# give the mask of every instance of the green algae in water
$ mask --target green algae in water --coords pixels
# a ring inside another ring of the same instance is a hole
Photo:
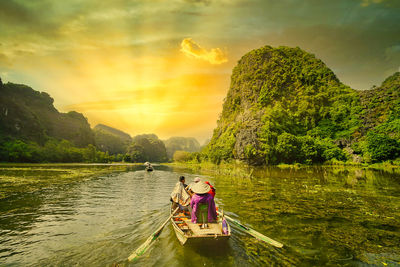
[[[133,166],[131,165],[120,165],[80,164],[76,165],[72,164],[0,164],[0,199],[6,198],[15,194],[32,192],[43,189],[73,182],[76,182],[113,172],[125,171]]]
[[[227,255],[236,257],[229,260],[232,264],[240,262],[242,266],[278,265],[289,266],[332,266],[341,265],[354,266],[368,264],[394,266],[398,265],[400,252],[400,188],[398,176],[389,171],[349,167],[323,167],[269,168],[262,169],[225,166],[203,170],[199,167],[195,170],[174,168],[175,172],[171,176],[170,187],[174,185],[181,174],[189,173],[188,182],[198,174],[205,180],[209,180],[217,189],[216,200],[228,215],[248,225],[254,229],[284,244],[284,248],[280,249],[264,244],[236,228],[229,242],[234,252]],[[10,195],[16,194],[18,198],[11,198],[14,202],[13,207],[5,208],[4,224],[11,230],[20,228],[21,224],[8,214],[15,214],[16,218],[26,209],[26,216],[37,216],[39,209],[29,209],[30,205],[43,207],[43,200],[49,207],[55,202],[48,195],[60,198],[61,204],[68,199],[74,202],[74,194],[63,190],[66,183],[86,184],[81,181],[102,175],[126,170],[127,166],[97,166],[39,165],[25,166],[17,165],[13,171],[14,166],[3,166],[2,181],[10,187],[10,192],[2,190]],[[166,229],[164,234],[170,233],[169,240],[159,239],[164,248],[155,246],[154,250],[163,257],[167,250],[171,259],[178,260],[172,252],[179,250],[183,258],[188,249],[181,249],[172,230]],[[92,209],[99,205],[97,197],[107,192],[106,199],[111,201],[115,196],[115,191],[111,190],[117,183],[112,175],[107,175],[109,179],[95,179],[88,181],[105,186],[99,191],[95,190]],[[119,180],[130,183],[131,187],[123,186],[124,190],[118,196],[127,196],[128,202],[118,202],[118,206],[126,204],[139,192],[138,188],[148,183],[147,176],[137,180],[131,179],[131,173]],[[164,178],[166,172],[155,172],[160,176],[148,185],[152,193],[165,191],[165,186],[157,187],[162,179],[169,184]],[[138,219],[138,225],[123,234],[130,237],[133,232],[152,229],[142,228],[145,221],[153,221],[156,217],[144,217]],[[163,204],[164,199],[155,199],[145,192],[141,197],[150,208],[156,200]],[[218,265],[219,261],[227,261],[212,255],[201,257],[209,265]],[[124,244],[127,256],[132,250],[132,239],[119,243],[114,240],[109,244]],[[32,196],[23,193],[62,185],[62,190],[40,191]],[[138,210],[127,210],[115,222],[127,219],[131,223],[130,217]],[[98,248],[105,261],[101,262],[106,265],[113,251],[105,252]],[[145,263],[156,254],[151,252],[149,256],[142,259]],[[101,216],[114,216],[112,211]],[[85,213],[83,219],[89,219],[89,215]],[[165,193],[166,203],[170,192]],[[198,250],[192,250],[193,255],[197,255]],[[21,218],[20,223],[30,219]],[[72,262],[78,258],[72,256]],[[78,191],[79,186],[72,186]],[[5,204],[10,201],[3,199]],[[69,256],[62,260],[69,260]]]
[[[284,265],[320,266],[325,265],[357,265],[363,263],[381,265],[398,265],[400,256],[400,184],[398,169],[376,170],[371,168],[340,166],[316,167],[310,166],[290,168],[269,167],[259,169],[245,168],[227,164],[214,169],[209,166],[205,169],[197,168],[196,172],[209,176],[217,189],[217,198],[225,210],[258,231],[285,244],[284,251],[277,251],[247,236],[241,236],[248,254],[268,264],[277,260]]]

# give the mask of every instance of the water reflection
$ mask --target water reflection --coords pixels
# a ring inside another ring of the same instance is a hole
[[[387,252],[399,261],[400,227],[399,220],[400,210],[399,187],[398,175],[392,171],[387,172],[356,168],[340,167],[310,167],[285,169],[275,168],[258,169],[251,172],[245,172],[241,175],[233,175],[239,170],[215,170],[208,173],[217,177],[216,181],[217,195],[225,208],[260,231],[286,244],[292,250],[284,254],[293,263],[298,259],[307,265],[344,264],[344,263],[359,264],[360,262],[375,263],[366,253],[371,252],[378,253]],[[246,243],[246,251],[250,254],[254,253],[264,260],[274,258],[268,250],[260,248],[260,244],[250,238]]]
[[[146,172],[143,166],[124,166],[108,175],[99,175],[89,179],[63,183],[29,193],[17,193],[0,201],[0,262],[5,265],[66,266],[72,265],[99,266],[118,264],[122,266],[232,266],[299,265],[311,266],[371,263],[369,264],[392,264],[400,261],[400,187],[397,173],[345,167],[273,168],[222,168],[216,171],[185,169],[160,165],[155,165],[155,172]],[[234,227],[232,237],[225,247],[181,247],[171,227],[166,227],[156,243],[145,256],[134,263],[127,263],[126,258],[168,217],[169,195],[180,175],[184,175],[189,183],[196,175],[212,183],[217,189],[216,201],[227,214],[247,224],[251,227],[285,244],[284,248],[278,249],[262,243]],[[38,180],[60,180],[70,173],[85,172],[89,168],[114,168],[113,166],[96,166],[87,167],[79,166],[46,166],[33,168],[16,166],[15,175],[36,176]],[[13,169],[7,166],[0,174],[13,175]]]

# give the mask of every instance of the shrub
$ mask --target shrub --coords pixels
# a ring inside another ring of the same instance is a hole
[[[277,144],[276,145],[275,150],[277,154],[277,158],[278,162],[288,163],[292,163],[298,161],[299,163],[299,157],[301,146],[301,145],[297,137],[289,133],[284,133],[278,136]]]
[[[370,131],[367,135],[366,143],[366,147],[369,154],[372,162],[376,162],[380,161],[393,159],[397,158],[400,154],[400,142],[396,140],[389,137],[388,135],[379,133],[372,131]]]

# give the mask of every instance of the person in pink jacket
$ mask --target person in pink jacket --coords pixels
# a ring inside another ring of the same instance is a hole
[[[197,223],[197,217],[196,215],[199,203],[203,203],[208,204],[208,222],[215,222],[217,218],[216,206],[215,205],[214,198],[211,194],[207,193],[211,190],[210,186],[203,182],[197,182],[191,189],[195,194],[193,195],[191,200],[190,205],[192,209],[191,218],[192,223]]]

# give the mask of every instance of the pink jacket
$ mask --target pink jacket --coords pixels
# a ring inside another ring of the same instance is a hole
[[[192,209],[191,220],[193,223],[197,223],[197,219],[196,214],[198,208],[198,204],[200,203],[204,203],[208,204],[208,222],[212,222],[216,221],[217,217],[216,209],[214,199],[212,195],[208,194],[200,195],[194,194],[192,197],[190,204]]]

